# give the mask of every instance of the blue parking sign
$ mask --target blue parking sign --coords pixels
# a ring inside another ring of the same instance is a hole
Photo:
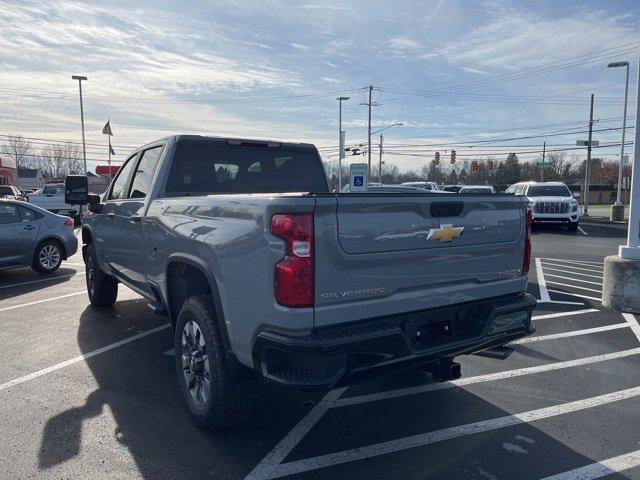
[[[363,186],[364,184],[364,177],[362,176],[354,176],[354,186]]]

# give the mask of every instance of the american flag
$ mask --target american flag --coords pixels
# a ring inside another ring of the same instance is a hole
[[[111,155],[115,155],[115,151],[114,151],[112,146],[109,142],[109,152]]]
[[[110,125],[110,120],[108,120],[102,130],[102,134],[106,134],[112,136],[113,136],[113,134]]]

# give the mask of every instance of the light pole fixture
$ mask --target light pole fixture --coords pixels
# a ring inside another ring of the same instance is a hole
[[[342,160],[345,156],[344,152],[345,146],[345,133],[342,129],[342,102],[351,99],[347,96],[341,96],[336,99],[339,101],[339,138],[338,171],[338,193],[340,193],[342,189]]]
[[[401,122],[397,123],[395,123],[391,125],[384,127],[371,133],[372,135],[378,133],[396,126],[401,126],[404,124]]]
[[[81,121],[82,136],[83,152],[83,167],[84,169],[83,174],[86,175],[87,171],[86,147],[85,138],[84,116],[83,113],[83,106],[82,85],[82,81],[88,81],[86,76],[73,75],[72,78],[74,80],[78,80],[79,88],[80,105]]]
[[[623,120],[622,135],[620,159],[618,178],[618,182],[617,195],[615,205],[620,207],[622,204],[621,192],[623,173],[625,142],[626,124],[627,108],[629,77],[629,61],[622,61],[620,62],[613,62],[608,64],[606,68],[615,68],[626,67],[626,80],[625,84],[624,107]]]

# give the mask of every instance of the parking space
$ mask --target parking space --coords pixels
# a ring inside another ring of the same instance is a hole
[[[585,225],[588,236],[539,228],[534,237],[534,256],[528,291],[540,299],[534,317],[537,330],[532,336],[514,343],[514,352],[506,361],[477,356],[461,357],[462,379],[436,384],[426,372],[415,371],[323,393],[311,394],[261,386],[261,401],[247,423],[235,429],[213,434],[196,429],[191,422],[175,382],[172,332],[165,318],[153,314],[136,293],[122,288],[115,308],[99,312],[90,307],[84,289],[84,271],[78,255],[51,278],[40,277],[25,269],[0,273],[0,339],[3,345],[0,367],[0,467],[5,478],[172,478],[259,479],[278,478],[313,479],[344,478],[533,479],[640,478],[640,423],[635,420],[640,404],[640,329],[636,317],[604,309],[601,304],[602,259],[614,250],[618,237]]]

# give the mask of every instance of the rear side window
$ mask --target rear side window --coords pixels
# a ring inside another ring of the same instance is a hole
[[[320,160],[316,153],[311,151],[297,151],[280,148],[210,145],[179,145],[176,150],[166,186],[166,196],[176,196],[239,193],[317,192],[322,193],[329,192]]]
[[[43,194],[48,195],[53,195],[64,194],[64,187],[60,186],[48,186],[50,187],[45,187],[43,190]]]
[[[0,186],[0,195],[14,195],[12,188],[8,186]]]
[[[11,204],[0,204],[0,225],[16,223],[20,222],[21,220],[18,214],[18,211],[15,205]]]
[[[23,221],[31,221],[36,219],[40,217],[33,210],[20,206],[19,209],[22,220]]]
[[[162,146],[158,146],[147,150],[143,152],[142,157],[138,164],[134,177],[129,198],[135,199],[140,198],[144,198],[148,195],[150,188],[152,179],[159,159],[162,152]]]

